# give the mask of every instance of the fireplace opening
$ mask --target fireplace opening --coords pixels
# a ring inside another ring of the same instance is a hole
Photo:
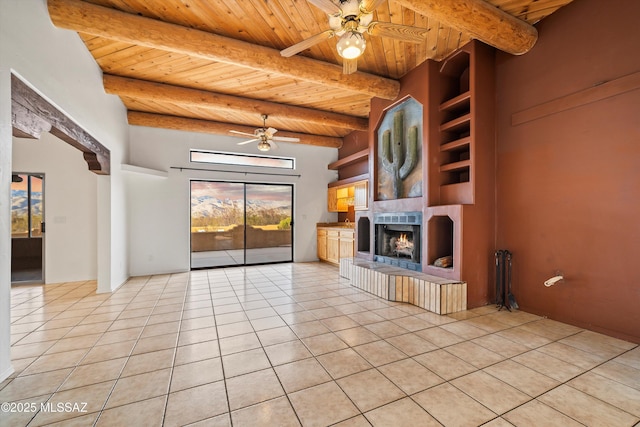
[[[421,271],[421,247],[420,243],[421,213],[384,214],[379,214],[374,217],[375,241],[375,259],[376,261],[417,271]]]
[[[430,265],[442,268],[453,268],[454,264],[453,254],[454,228],[454,224],[452,220],[449,216],[434,216],[429,219],[427,228],[428,232],[428,249],[427,258]]]
[[[411,260],[415,260],[415,256],[418,252],[414,240],[414,233],[413,226],[379,225],[381,238],[381,248],[380,255],[391,257],[403,258]]]

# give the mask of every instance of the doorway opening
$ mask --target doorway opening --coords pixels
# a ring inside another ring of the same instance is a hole
[[[191,269],[288,262],[293,262],[293,184],[263,184],[236,182],[192,180],[191,185]]]
[[[45,229],[44,216],[44,174],[28,173],[13,173],[11,187],[11,280],[12,284],[29,283],[44,283],[44,233]]]

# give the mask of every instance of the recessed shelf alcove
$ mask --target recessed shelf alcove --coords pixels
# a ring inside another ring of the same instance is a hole
[[[357,228],[356,226],[357,234],[357,252],[365,253],[369,253],[371,245],[370,230],[370,221],[368,217],[362,215],[357,221]]]
[[[437,259],[449,256],[453,257],[454,224],[452,220],[449,216],[435,215],[429,219],[427,226],[428,232],[428,248],[429,248],[427,256],[428,264],[433,266]],[[455,263],[455,258],[453,258],[453,263]]]
[[[437,276],[460,281],[461,275],[463,232],[462,221],[461,222],[463,205],[446,205],[444,206],[435,206],[426,208],[425,213],[426,239],[426,253],[423,259],[423,272]],[[433,265],[437,258],[452,256],[453,263],[449,268],[437,267]]]

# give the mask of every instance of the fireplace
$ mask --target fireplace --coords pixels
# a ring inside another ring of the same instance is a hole
[[[421,271],[421,234],[422,212],[405,212],[403,213],[378,213],[374,215],[375,243],[375,261],[416,271]]]

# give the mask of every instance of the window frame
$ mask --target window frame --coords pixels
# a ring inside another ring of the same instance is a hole
[[[189,154],[189,160],[191,163],[208,164],[214,164],[230,166],[236,166],[262,168],[271,168],[278,169],[295,170],[296,166],[295,161],[296,159],[292,157],[276,156],[242,153],[197,149],[190,149]],[[194,154],[221,156],[228,156],[227,159],[237,159],[238,161],[234,162],[214,161],[194,160]],[[287,162],[289,164],[280,166],[276,164],[265,164],[253,163],[249,161],[243,163],[240,159],[265,159],[283,162]]]

